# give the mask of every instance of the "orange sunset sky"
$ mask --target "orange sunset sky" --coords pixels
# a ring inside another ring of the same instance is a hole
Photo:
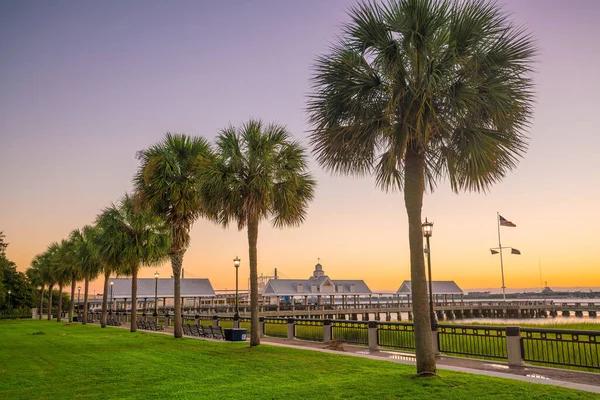
[[[218,2],[182,2],[176,7],[159,3],[140,9],[134,3],[73,3],[69,6],[43,2],[2,2],[0,11],[0,89],[0,227],[10,244],[6,254],[23,272],[36,254],[43,252],[50,243],[67,237],[71,230],[92,223],[99,211],[130,189],[132,177],[138,166],[134,153],[160,140],[167,131],[204,136],[211,141],[228,123],[239,125],[251,116],[286,124],[297,140],[307,145],[308,126],[304,112],[313,62],[317,54],[323,54],[341,27],[351,0],[289,2],[263,1],[235,5]],[[598,117],[600,85],[600,26],[596,23],[600,8],[597,1],[511,1],[503,2],[517,24],[526,24],[537,39],[540,52],[535,68],[537,102],[530,132],[530,149],[518,167],[488,193],[451,193],[447,182],[442,181],[435,192],[424,197],[423,217],[435,222],[431,243],[434,280],[454,280],[463,288],[491,288],[501,290],[500,260],[488,250],[498,245],[496,211],[516,224],[517,228],[502,228],[502,244],[520,249],[522,255],[504,254],[505,284],[510,289],[540,287],[540,271],[550,287],[600,287],[600,169]],[[311,170],[319,184],[304,225],[279,231],[265,222],[259,228],[259,273],[271,276],[275,267],[283,278],[309,278],[319,257],[326,273],[333,279],[364,279],[373,291],[397,290],[403,280],[410,279],[407,219],[402,194],[380,192],[371,177],[355,178],[328,175],[311,157]],[[248,273],[247,234],[199,220],[193,227],[191,245],[184,258],[185,277],[208,277],[216,290],[235,288],[234,256],[241,257],[240,288],[246,288]],[[169,264],[156,268],[143,268],[139,277],[170,276]],[[95,282],[91,289],[101,292],[101,283]]]

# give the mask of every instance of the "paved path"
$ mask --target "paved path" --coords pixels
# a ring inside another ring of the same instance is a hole
[[[586,391],[600,394],[600,373],[595,373],[553,368],[549,368],[526,365],[522,367],[509,367],[507,363],[442,355],[436,359],[439,369],[478,374],[541,384],[545,384]],[[343,345],[343,351],[327,349],[325,343],[293,339],[294,340],[270,337],[263,337],[260,342],[264,344],[309,350],[335,354],[340,354],[406,364],[415,364],[415,357],[413,353],[390,350],[370,350],[364,346]],[[173,335],[173,328],[168,328],[161,333]],[[200,340],[213,340],[209,339],[191,337]],[[130,328],[124,324],[123,328]]]

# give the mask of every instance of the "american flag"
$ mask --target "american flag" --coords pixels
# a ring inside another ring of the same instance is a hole
[[[500,215],[499,214],[499,218],[500,224],[501,226],[510,227],[516,227],[516,225],[510,221],[509,221]]]

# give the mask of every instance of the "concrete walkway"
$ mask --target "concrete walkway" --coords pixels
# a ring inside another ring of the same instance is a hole
[[[550,368],[527,365],[520,367],[510,367],[504,362],[456,357],[442,355],[436,359],[438,369],[469,373],[523,381],[533,383],[544,384],[585,391],[600,394],[600,373],[585,372],[555,368]],[[343,344],[343,350],[326,349],[327,344],[320,342],[269,337],[265,337],[260,339],[262,344],[308,350],[341,355],[345,355],[406,364],[415,365],[415,357],[413,353],[391,350],[371,350],[364,346],[358,346]],[[159,333],[173,335],[173,328],[168,328]],[[210,339],[185,336],[185,337],[200,340],[214,340]],[[129,329],[128,324],[121,327]]]

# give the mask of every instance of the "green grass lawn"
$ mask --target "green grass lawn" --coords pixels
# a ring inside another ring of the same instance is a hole
[[[124,329],[110,327],[102,329],[97,325],[60,324],[54,321],[0,321],[0,399],[100,398],[105,399],[130,398],[224,399],[228,398],[247,399],[363,399],[367,398],[458,399],[586,399],[598,398],[594,394],[549,386],[439,370],[441,378],[411,379],[416,367],[382,361],[264,345],[250,349],[247,343],[232,343],[205,341],[189,338],[175,340],[172,336],[143,332],[131,333]],[[42,331],[44,335],[32,335]]]

